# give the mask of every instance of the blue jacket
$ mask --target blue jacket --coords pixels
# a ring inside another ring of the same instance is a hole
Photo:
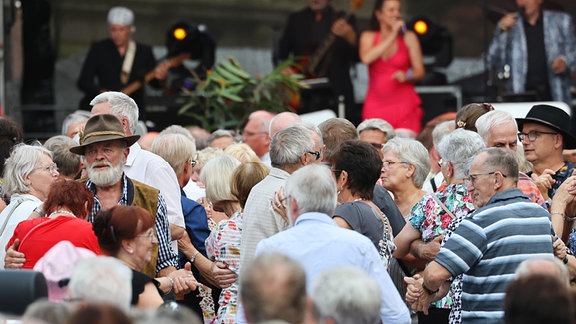
[[[186,231],[190,238],[191,242],[194,246],[202,255],[206,256],[205,240],[209,237],[210,231],[208,227],[206,211],[202,205],[186,197],[184,192],[181,188],[181,202],[185,223]],[[189,261],[182,253],[179,253],[181,266],[182,266]]]
[[[576,33],[571,16],[563,12],[543,10],[544,41],[551,94],[554,101],[562,101],[571,106],[572,99],[571,94],[571,71],[576,71]],[[520,93],[525,92],[525,84],[528,67],[527,46],[522,17],[520,16],[514,26],[507,31],[503,31],[497,26],[488,54],[488,60],[489,68],[493,71],[501,71],[505,64],[510,64],[511,74],[506,90],[513,93]],[[568,69],[565,73],[556,75],[551,68],[553,60],[558,57],[562,57],[567,64]]]

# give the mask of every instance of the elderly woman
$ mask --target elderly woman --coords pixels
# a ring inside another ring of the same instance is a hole
[[[208,257],[215,261],[220,261],[226,263],[229,269],[238,274],[239,272],[240,255],[239,255],[242,224],[242,207],[237,197],[232,194],[232,176],[236,168],[240,165],[239,161],[228,155],[224,155],[215,158],[206,164],[203,169],[201,175],[202,182],[206,185],[206,193],[207,197],[212,203],[215,211],[224,212],[228,218],[220,222],[217,227],[210,235],[206,241],[206,249]],[[235,318],[237,302],[238,285],[236,280],[232,285],[224,288],[220,294],[219,301],[219,308],[215,320],[219,323],[233,323]]]
[[[426,149],[420,142],[411,139],[396,137],[387,142],[382,149],[383,155],[382,172],[381,177],[382,185],[394,195],[394,200],[398,207],[401,213],[405,218],[409,216],[412,209],[416,204],[426,193],[421,189],[430,169],[430,165],[428,153]]]
[[[468,159],[474,156],[477,152],[485,147],[482,138],[476,133],[459,128],[442,139],[437,148],[441,158],[439,164],[447,185],[434,194],[426,194],[411,211],[410,220],[394,240],[398,250],[393,255],[397,258],[403,258],[410,250],[411,244],[415,242],[435,242],[426,246],[426,253],[422,248],[422,244],[417,244],[415,249],[417,257],[426,262],[432,261],[439,250],[441,241],[448,228],[452,223],[456,224],[474,209],[471,199],[464,183],[465,173],[465,164]],[[448,323],[448,318],[455,299],[452,290],[444,298],[431,304],[427,316],[418,312],[419,323]]]
[[[260,162],[260,159],[252,149],[251,147],[244,143],[234,143],[227,147],[224,151],[224,153],[232,156],[238,160],[242,163],[251,162]]]
[[[92,225],[86,221],[87,215],[93,204],[93,195],[81,183],[65,178],[61,178],[55,181],[42,207],[48,216],[23,221],[18,224],[8,245],[12,245],[17,238],[21,241],[18,250],[26,255],[26,261],[22,268],[32,269],[38,260],[52,247],[57,243],[64,240],[69,241],[75,246],[85,248],[97,254],[101,254],[97,239],[92,229]]]
[[[341,227],[355,230],[369,238],[379,250],[387,263],[393,251],[391,244],[391,230],[387,219],[372,201],[373,197],[374,187],[379,177],[382,164],[377,150],[369,144],[358,140],[354,140],[343,143],[332,156],[332,171],[335,178],[338,190],[338,200],[340,204],[335,211],[333,217],[334,221]]]
[[[0,268],[4,268],[4,261],[7,242],[11,238],[18,223],[28,218],[32,213],[48,196],[52,183],[58,178],[59,174],[56,165],[52,160],[52,156],[51,152],[41,146],[34,145],[18,144],[14,148],[10,156],[6,159],[3,177],[3,192],[11,197],[10,203],[0,214]]]
[[[180,280],[185,280],[189,283],[196,283],[192,273],[188,270],[183,269],[175,271],[165,277],[151,278],[139,271],[150,261],[153,245],[158,244],[154,229],[154,221],[152,216],[142,207],[118,205],[98,213],[93,224],[93,229],[98,239],[99,246],[104,253],[117,258],[130,267],[133,271],[132,286],[132,305],[141,308],[158,308],[163,302],[160,292],[165,295],[170,293],[176,285],[181,285]]]

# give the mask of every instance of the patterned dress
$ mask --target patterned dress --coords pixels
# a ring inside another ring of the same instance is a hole
[[[445,204],[446,208],[452,212],[455,217],[454,219],[437,203],[430,194],[425,195],[411,210],[410,222],[414,228],[420,231],[423,242],[428,242],[441,235],[444,235],[443,244],[455,228],[454,223],[459,222],[474,209],[471,198],[468,194],[466,187],[462,184],[451,184],[438,189],[440,190],[435,193],[439,200]],[[453,308],[455,304],[459,303],[459,297],[455,297],[454,287],[459,285],[459,277],[453,281],[451,288],[446,296],[440,300],[431,304],[432,307],[448,309]]]
[[[239,273],[240,255],[240,246],[242,230],[243,214],[239,212],[235,212],[231,218],[220,222],[217,229],[210,234],[206,241],[206,249],[208,257],[214,261],[220,261],[226,263],[231,271],[237,274]],[[214,321],[216,323],[235,323],[238,297],[238,280],[229,287],[222,289],[219,300],[219,309]]]

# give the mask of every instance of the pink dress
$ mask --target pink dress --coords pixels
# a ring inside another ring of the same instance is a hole
[[[373,62],[368,66],[369,74],[369,84],[363,107],[363,120],[373,118],[380,118],[386,120],[395,128],[404,128],[409,129],[417,133],[421,130],[421,121],[423,113],[420,107],[421,100],[416,92],[412,83],[408,82],[399,82],[393,79],[392,75],[399,70],[407,72],[411,65],[408,48],[404,41],[403,36],[397,36],[397,50],[395,54],[386,60],[378,59]],[[373,45],[377,45],[380,35],[378,31],[374,37]]]

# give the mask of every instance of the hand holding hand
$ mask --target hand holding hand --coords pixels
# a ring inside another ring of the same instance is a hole
[[[556,173],[554,171],[549,169],[545,169],[542,173],[541,175],[532,174],[532,179],[536,184],[538,188],[542,194],[544,198],[548,197],[548,190],[555,184],[556,180],[551,177]]]

